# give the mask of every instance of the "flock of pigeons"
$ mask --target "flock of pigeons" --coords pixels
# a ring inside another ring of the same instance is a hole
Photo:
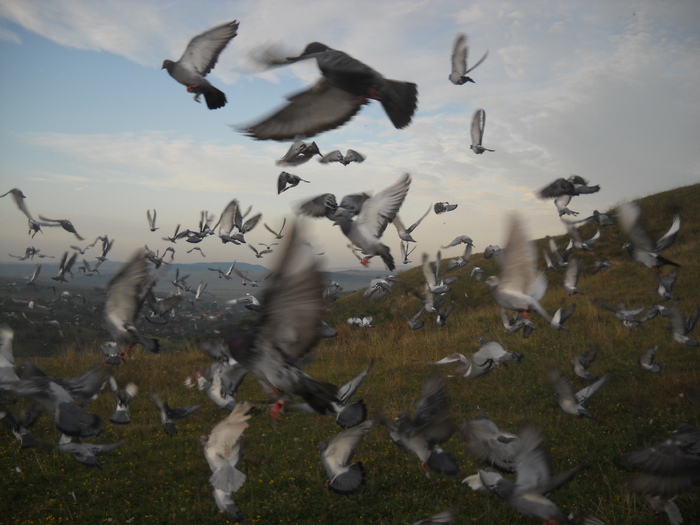
[[[462,481],[477,492],[495,494],[523,514],[556,524],[572,521],[547,495],[571,479],[582,467],[557,475],[552,474],[542,430],[528,423],[516,433],[503,431],[484,415],[458,426],[443,379],[429,376],[412,411],[391,418],[381,412],[370,419],[363,401],[349,402],[371,370],[372,363],[342,387],[312,377],[302,370],[321,338],[335,336],[335,331],[323,322],[326,299],[341,291],[337,283],[326,284],[317,259],[298,222],[285,220],[279,230],[263,225],[278,240],[282,240],[280,263],[270,275],[261,301],[250,295],[229,302],[263,314],[261,323],[254,331],[231,325],[220,332],[221,341],[202,341],[200,349],[212,358],[210,370],[187,377],[186,386],[198,388],[229,414],[201,439],[216,506],[237,520],[244,518],[232,498],[247,479],[240,464],[241,439],[256,406],[237,397],[237,389],[247,375],[255,377],[273,400],[271,417],[279,424],[285,407],[332,416],[342,429],[329,443],[319,443],[321,462],[328,476],[328,489],[343,495],[359,492],[364,482],[363,464],[352,459],[362,440],[377,425],[387,426],[392,442],[416,455],[425,471],[458,477],[462,472],[454,457],[440,447],[459,431],[469,455],[489,466]],[[242,130],[257,140],[294,140],[278,165],[295,167],[318,154],[322,163],[364,162],[364,156],[353,150],[322,155],[315,143],[302,140],[345,124],[370,100],[379,101],[397,130],[409,125],[417,105],[417,85],[389,79],[343,52],[314,41],[297,57],[281,57],[264,51],[258,59],[270,68],[315,58],[323,77],[312,87],[291,97],[281,109]],[[112,424],[129,424],[129,402],[139,393],[136,384],[128,383],[122,387],[100,366],[73,380],[48,376],[30,362],[15,367],[10,326],[0,330],[0,417],[25,448],[35,444],[29,429],[43,410],[48,411],[61,435],[57,449],[90,466],[100,466],[96,458],[121,445],[87,443],[104,432],[103,420],[86,407],[108,384],[118,404],[109,419]],[[618,222],[630,241],[625,247],[634,260],[658,274],[658,294],[662,301],[672,300],[679,265],[661,256],[673,243],[682,224],[677,216],[667,233],[655,242],[644,228],[639,207],[629,202],[620,206],[617,217],[596,212],[586,219],[568,220],[579,215],[568,207],[573,197],[600,190],[576,175],[558,180],[537,192],[541,199],[552,199],[571,240],[563,253],[552,239],[543,255],[547,269],[564,268],[563,289],[571,296],[585,293],[577,288],[581,262],[575,252],[592,250],[601,233],[584,240],[577,226],[595,221],[601,229]],[[133,345],[139,344],[153,352],[160,352],[160,341],[142,333],[136,324],[146,309],[160,319],[178,307],[184,290],[199,298],[207,290],[204,282],[194,291],[178,273],[173,281],[179,293],[164,299],[156,299],[153,288],[175,256],[171,246],[162,255],[145,247],[136,251],[109,282],[102,314],[103,324],[113,341],[102,346],[108,365],[117,365],[127,359]],[[437,215],[455,209],[457,205],[439,201],[407,229],[397,214],[413,181],[406,173],[393,184],[371,196],[365,193],[344,196],[340,202],[329,192],[302,203],[296,211],[300,215],[331,220],[350,241],[350,249],[363,265],[378,256],[391,272],[397,267],[392,253],[380,239],[391,222],[401,241],[403,264],[410,264],[414,231],[432,209]],[[488,246],[483,255],[498,260],[501,274],[488,277],[485,282],[500,309],[504,330],[528,336],[537,328],[530,314],[535,311],[554,330],[565,330],[564,323],[575,312],[575,303],[550,315],[540,303],[548,287],[546,273],[538,271],[539,257],[525,230],[522,217],[512,215],[506,247]],[[700,483],[700,430],[684,424],[659,446],[629,454],[630,463],[643,472],[631,480],[631,488],[646,495],[654,509],[667,512],[673,524],[683,521],[673,498]],[[226,95],[204,79],[239,28],[236,20],[213,28],[193,38],[179,61],[164,60],[163,68],[212,110],[226,105]],[[441,248],[464,247],[464,252],[443,266],[440,251],[433,265],[427,253],[422,255],[423,285],[418,312],[411,317],[399,312],[413,331],[423,328],[422,312],[434,314],[438,325],[445,326],[455,302],[443,305],[454,279],[443,274],[468,265],[474,246],[471,237],[462,234]],[[234,198],[217,219],[202,211],[198,228],[179,230],[162,240],[197,244],[214,235],[224,243],[241,244],[263,217],[244,210]],[[576,375],[592,383],[577,392],[559,369],[549,370],[548,379],[563,411],[576,417],[593,417],[584,405],[608,382],[608,375],[598,378],[587,370],[598,354],[594,346],[584,354],[575,356],[571,365]],[[690,335],[700,315],[699,307],[687,319],[677,306],[634,309],[597,302],[631,330],[659,315],[671,318],[670,336],[680,344],[699,346]],[[496,343],[481,338],[479,350],[469,357],[455,352],[435,364],[458,364],[457,372],[467,378],[476,378],[507,362],[518,363],[524,358]],[[78,255],[102,242],[102,253],[94,266],[84,261],[83,272],[96,272],[114,242],[104,235],[88,246],[63,255],[56,281],[66,282]],[[32,237],[44,227],[59,226],[84,241],[68,219],[32,218],[21,189],[7,191],[27,218]],[[466,75],[485,60],[487,53],[468,70],[466,35],[457,36],[449,79],[456,86],[474,81]],[[173,408],[155,392],[150,394],[166,434],[177,433],[176,420],[192,415],[201,405]],[[477,155],[489,150],[482,145],[486,114],[481,108],[472,116],[472,149]],[[390,276],[373,280],[364,295],[374,299],[389,294],[397,278]],[[278,194],[307,181],[283,171],[278,178]],[[237,269],[233,263],[226,271],[213,267],[219,278],[230,279],[233,272],[253,288],[259,285]],[[639,358],[642,367],[657,374],[662,368],[654,361],[658,345]],[[415,523],[450,523],[458,517],[454,508]],[[24,397],[36,402],[16,417],[8,407],[16,400],[8,396]],[[248,245],[260,259],[279,242]],[[372,316],[348,319],[348,324],[372,328]],[[156,211],[147,211],[148,229],[156,232]],[[483,270],[475,266],[469,277],[480,281]],[[601,271],[611,264],[599,260],[591,271]],[[40,256],[38,249],[27,249],[24,259]],[[585,517],[586,524],[602,523],[594,517]],[[40,265],[27,284],[35,284]],[[514,482],[503,474],[516,473]],[[304,402],[291,404],[296,396]]]

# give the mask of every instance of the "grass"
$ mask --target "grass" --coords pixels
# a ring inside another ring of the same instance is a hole
[[[553,494],[552,499],[566,511],[585,510],[612,524],[667,524],[666,516],[655,516],[642,496],[626,492],[626,481],[633,472],[623,454],[663,441],[681,422],[700,427],[700,408],[689,399],[690,387],[700,385],[699,350],[675,343],[666,332],[666,320],[659,317],[633,330],[626,330],[611,314],[592,305],[594,297],[646,307],[656,300],[654,274],[630,261],[620,249],[624,239],[615,227],[608,227],[593,254],[582,254],[583,270],[579,287],[587,295],[567,297],[560,286],[557,272],[549,272],[550,287],[543,304],[551,313],[562,303],[577,303],[577,311],[567,325],[570,332],[555,332],[535,317],[539,329],[528,339],[502,331],[497,310],[484,284],[467,279],[474,264],[483,267],[487,276],[497,271],[494,261],[474,256],[468,267],[454,272],[463,277],[453,286],[455,307],[446,327],[438,327],[429,316],[423,330],[411,331],[394,311],[398,307],[411,316],[419,306],[411,291],[420,287],[421,269],[406,271],[389,296],[369,303],[359,292],[334,302],[328,322],[338,330],[337,338],[320,343],[309,374],[340,385],[358,373],[373,358],[376,364],[356,397],[364,399],[372,412],[382,410],[392,417],[402,410],[411,410],[425,378],[433,372],[444,376],[458,420],[473,419],[481,409],[503,429],[516,430],[521,420],[532,420],[543,429],[556,472],[583,462],[588,466],[573,481]],[[196,390],[188,390],[180,383],[194,368],[207,366],[208,361],[185,336],[171,338],[160,356],[136,351],[135,359],[111,370],[120,385],[133,380],[141,391],[131,404],[132,425],[121,427],[107,423],[101,444],[124,440],[124,446],[100,459],[104,470],[90,469],[53,449],[59,434],[48,417],[42,417],[32,431],[44,446],[22,451],[7,432],[0,439],[0,522],[9,524],[54,523],[228,523],[228,517],[217,512],[208,482],[209,471],[198,440],[226,415]],[[287,412],[282,425],[274,429],[266,412],[268,400],[255,380],[246,379],[238,397],[260,403],[264,410],[253,417],[244,437],[245,457],[241,468],[248,480],[234,498],[249,523],[406,524],[455,505],[461,509],[459,523],[531,523],[495,497],[476,495],[458,479],[422,474],[417,458],[392,445],[385,427],[374,428],[360,446],[356,458],[364,463],[368,481],[360,494],[344,497],[328,492],[316,443],[329,440],[339,429],[329,417]],[[667,256],[683,265],[675,292],[682,298],[677,303],[687,316],[700,302],[700,215],[697,209],[700,184],[640,200],[644,216],[656,239],[665,232],[677,211],[684,221],[679,237]],[[595,343],[601,348],[592,373],[610,375],[609,383],[587,406],[597,419],[577,420],[560,410],[546,378],[547,368],[557,365],[578,389],[586,384],[568,368],[571,356]],[[477,337],[484,336],[526,356],[521,364],[508,366],[473,381],[451,376],[451,369],[429,364],[455,350],[469,355],[477,349]],[[93,343],[76,343],[49,357],[30,358],[50,375],[78,376],[103,359]],[[203,403],[201,410],[179,424],[175,437],[165,436],[149,394],[156,390],[175,407]],[[635,359],[655,343],[662,347],[656,359],[665,366],[659,376],[642,371]],[[700,514],[700,496],[697,490],[675,500],[689,524]],[[465,455],[456,436],[444,447],[454,455],[466,476],[482,467]],[[115,406],[111,394],[104,393],[88,407],[107,420]],[[344,324],[348,316],[374,314],[376,329],[362,329]],[[616,266],[592,276],[587,271],[597,259],[608,259]],[[14,341],[18,363],[24,359],[22,336]],[[587,224],[583,236],[596,231]]]

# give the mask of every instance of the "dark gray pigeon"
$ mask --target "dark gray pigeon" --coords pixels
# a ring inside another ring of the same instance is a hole
[[[121,446],[124,442],[119,442],[108,444],[101,444],[85,443],[78,440],[73,440],[72,442],[61,444],[55,448],[60,452],[69,454],[82,464],[92,467],[102,468],[97,460],[97,456],[106,454]]]
[[[338,127],[349,121],[360,109],[362,105],[373,99],[380,102],[395,128],[402,129],[409,125],[417,106],[417,87],[414,83],[389,80],[375,70],[341,51],[335,50],[319,42],[309,43],[299,56],[268,58],[264,60],[267,66],[277,66],[291,64],[302,60],[315,59],[323,77],[309,89],[288,97],[289,102],[278,111],[242,131],[258,140],[285,140],[312,136]]]
[[[176,408],[170,407],[167,401],[162,400],[157,392],[151,393],[151,398],[158,408],[160,420],[166,433],[171,436],[175,435],[177,431],[174,420],[182,419],[190,415],[200,408],[201,404],[180,408]]]
[[[177,62],[165,59],[161,69],[166,69],[172,78],[187,87],[187,92],[195,94],[194,100],[199,102],[199,96],[203,94],[209,109],[217,109],[223,107],[227,101],[224,93],[210,84],[204,77],[213,69],[217,62],[219,55],[228,44],[237,34],[239,24],[236,20],[214,27],[192,38],[188,44],[182,56]]]
[[[309,183],[310,181],[303,179],[296,175],[291,174],[283,170],[278,176],[277,187],[277,193],[279,194],[289,189],[297,186],[301,182]]]

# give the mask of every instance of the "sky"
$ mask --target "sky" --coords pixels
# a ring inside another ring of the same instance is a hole
[[[456,210],[439,216],[431,213],[413,234],[418,247],[412,258],[415,266],[424,250],[432,255],[459,234],[472,236],[477,253],[490,244],[504,245],[506,218],[518,209],[532,238],[565,232],[551,201],[538,200],[534,192],[557,178],[577,174],[602,187],[599,193],[574,198],[569,207],[584,216],[626,200],[700,181],[700,2],[694,1],[404,1],[184,1],[0,0],[0,138],[0,193],[20,187],[32,215],[71,220],[85,242],[58,228],[46,228],[33,239],[27,233],[26,220],[9,196],[0,200],[0,262],[12,261],[30,245],[58,258],[72,243],[83,247],[102,234],[116,240],[108,258],[123,261],[140,245],[163,252],[176,227],[196,229],[202,209],[218,216],[232,198],[264,215],[259,226],[245,236],[250,244],[275,241],[261,223],[277,229],[301,201],[326,192],[341,196],[362,191],[381,191],[409,172],[414,180],[399,215],[408,226],[438,200],[459,204]],[[418,83],[418,108],[410,127],[396,131],[376,101],[343,126],[313,137],[321,151],[355,149],[366,156],[364,164],[320,165],[316,159],[296,168],[281,168],[274,163],[288,150],[289,142],[256,141],[235,130],[267,115],[320,76],[314,60],[263,72],[249,57],[261,47],[273,45],[298,53],[312,40],[346,52],[390,78]],[[227,94],[228,105],[213,111],[198,103],[160,67],[165,58],[177,60],[192,37],[214,26],[234,19],[240,22],[238,35],[224,50],[208,79]],[[329,269],[360,268],[339,228],[326,219],[308,220],[308,236]],[[199,245],[207,259],[181,239],[175,246],[175,262],[256,262],[271,266],[274,259],[256,260],[251,250],[209,237]],[[459,32],[468,34],[472,64],[488,50],[489,58],[469,75],[476,81],[459,87],[448,82],[452,45]],[[481,107],[487,115],[483,145],[497,151],[476,156],[469,148],[471,115]],[[282,169],[312,181],[277,196],[276,179]],[[382,237],[400,264],[399,238],[390,224]],[[148,230],[146,210],[156,209],[158,232]],[[462,248],[449,248],[442,257],[458,256]],[[370,267],[378,272],[384,268],[377,258]]]

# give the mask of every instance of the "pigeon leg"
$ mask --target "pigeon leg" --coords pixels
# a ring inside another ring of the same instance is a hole
[[[282,401],[278,401],[271,406],[271,417],[275,426],[278,426],[281,422],[284,411],[284,404]]]
[[[201,102],[199,98],[201,94],[201,92],[197,93],[196,90],[196,86],[192,85],[186,87],[187,92],[192,93],[196,93],[193,100],[199,103]]]
[[[360,262],[363,266],[367,267],[369,266],[369,262],[371,258],[372,257],[365,257],[361,259]]]

